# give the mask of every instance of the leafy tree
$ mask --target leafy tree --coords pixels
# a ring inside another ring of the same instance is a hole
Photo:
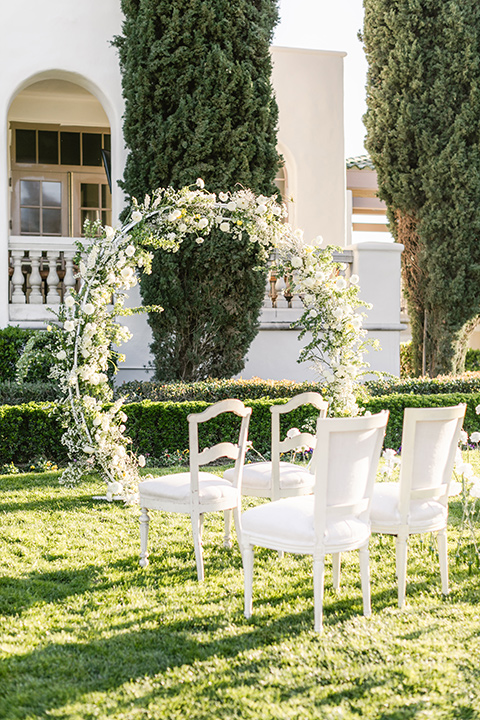
[[[154,187],[171,185],[177,188],[194,183],[201,176],[210,192],[233,191],[240,184],[266,196],[277,192],[273,183],[279,162],[276,146],[277,109],[271,86],[271,61],[269,47],[278,16],[276,0],[121,0],[125,19],[122,36],[115,40],[120,54],[125,102],[124,135],[129,151],[122,185],[129,196],[141,198]],[[200,246],[188,237],[177,254],[156,253],[152,275],[142,277],[141,290],[144,304],[160,304],[166,309],[161,315],[150,315],[157,379],[197,380],[212,375],[224,377],[240,372],[249,346],[256,333],[265,285],[265,271],[257,270],[260,258],[246,239],[242,252],[229,236],[218,233]]]
[[[419,373],[424,358],[427,372],[432,375],[463,370],[468,339],[480,310],[479,284],[480,280],[480,136],[478,118],[480,114],[480,5],[474,0],[364,0],[365,18],[363,38],[369,66],[367,86],[366,145],[377,170],[381,198],[386,201],[389,218],[395,238],[405,245],[402,270],[412,329],[415,368]]]

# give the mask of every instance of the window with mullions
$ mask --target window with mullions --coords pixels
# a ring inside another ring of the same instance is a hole
[[[20,180],[20,235],[62,235],[62,183],[54,181],[32,180]]]
[[[80,131],[20,128],[15,128],[15,163],[20,165],[27,164],[61,165],[74,166],[103,167],[102,150],[110,152],[110,134],[101,132],[84,132]]]

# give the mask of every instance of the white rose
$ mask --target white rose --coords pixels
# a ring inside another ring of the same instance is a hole
[[[196,239],[196,243],[198,244],[202,244],[204,242],[204,238],[200,237],[197,237]]]
[[[71,320],[67,320],[64,324],[64,329],[68,332],[70,332],[74,330],[75,328],[75,322]]]
[[[66,359],[67,356],[65,351],[63,350],[62,350],[58,352],[56,356],[58,360],[62,361]]]
[[[131,280],[134,274],[134,272],[132,268],[128,266],[127,266],[123,268],[122,267],[121,273],[120,273],[123,279],[127,281]]]
[[[65,303],[64,303],[68,308],[72,308],[75,304],[75,302],[74,298],[70,295],[68,295],[65,299]]]
[[[202,178],[197,178],[196,183],[197,187],[204,190],[205,184]]]
[[[142,219],[142,214],[139,210],[135,210],[132,214],[131,218],[133,222],[137,223],[141,221]]]
[[[303,263],[301,258],[297,256],[294,256],[291,260],[291,264],[293,268],[298,268],[302,267]]]
[[[176,209],[175,209],[169,214],[168,219],[171,222],[176,220],[180,218],[182,214],[180,210],[178,208]]]
[[[115,233],[115,232],[112,226],[106,225],[104,228],[106,238],[112,238]]]
[[[86,303],[83,308],[84,312],[88,315],[92,315],[95,311],[95,306],[91,303]]]
[[[125,250],[125,255],[128,257],[133,257],[133,256],[135,253],[135,247],[132,245],[128,245],[126,249]]]
[[[352,274],[350,277],[350,283],[354,285],[357,285],[359,281],[359,276],[356,274]]]
[[[145,467],[146,463],[146,460],[144,456],[143,455],[139,455],[138,458],[138,465],[141,467]]]
[[[198,227],[201,229],[203,229],[207,227],[208,225],[208,220],[205,218],[201,218],[198,223]]]
[[[267,206],[263,204],[259,204],[257,208],[257,213],[261,215],[265,214],[267,211]]]
[[[478,443],[480,440],[480,432],[473,432],[470,436],[470,438],[471,442],[476,443]]]
[[[225,202],[224,203],[228,201],[228,194],[223,192],[220,192],[219,194],[219,198],[221,202]]]
[[[336,289],[341,290],[345,289],[347,286],[347,284],[345,278],[341,277],[338,277],[335,283]]]
[[[178,227],[179,232],[184,233],[188,230],[187,225],[184,223],[180,223]]]
[[[222,222],[219,227],[222,232],[230,232],[230,224],[227,222]]]
[[[468,435],[465,430],[461,430],[460,435],[460,442],[463,444],[467,444],[468,440]]]
[[[237,209],[237,205],[236,204],[234,201],[230,201],[226,206],[228,210],[233,212],[234,211]]]

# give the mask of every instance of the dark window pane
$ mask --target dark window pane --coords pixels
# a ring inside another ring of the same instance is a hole
[[[21,208],[21,226],[20,230],[22,234],[40,234],[40,212],[39,208]]]
[[[111,212],[112,211],[108,210],[106,211],[102,211],[101,216],[101,221],[103,226],[107,225],[111,225]]]
[[[61,235],[61,209],[43,209],[42,214],[42,235]]]
[[[80,165],[80,133],[76,132],[60,132],[61,140],[60,139],[61,148],[61,165]]]
[[[99,208],[99,185],[90,183],[81,183],[81,201],[80,203],[81,207],[92,208]]]
[[[39,206],[40,204],[40,182],[38,181],[21,180],[20,185],[20,205]]]
[[[52,207],[61,207],[61,182],[44,181],[42,184],[42,205]]]
[[[36,130],[16,129],[16,163],[36,163]]]
[[[42,164],[58,164],[58,132],[54,131],[39,131],[38,136],[38,162]]]
[[[101,190],[102,204],[102,208],[111,208],[111,194],[108,185],[102,183]]]
[[[101,134],[87,133],[82,133],[83,151],[83,165],[94,166],[102,166],[102,157],[101,153],[102,145],[102,138]]]
[[[107,151],[111,151],[111,136],[108,134],[104,134],[103,139],[103,149]]]

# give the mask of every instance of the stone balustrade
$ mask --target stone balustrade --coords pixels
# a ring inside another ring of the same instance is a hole
[[[57,306],[62,302],[68,289],[76,286],[75,271],[73,260],[76,252],[73,238],[57,237],[13,237],[9,240],[9,321],[32,322],[44,321],[53,318],[48,308]]]

